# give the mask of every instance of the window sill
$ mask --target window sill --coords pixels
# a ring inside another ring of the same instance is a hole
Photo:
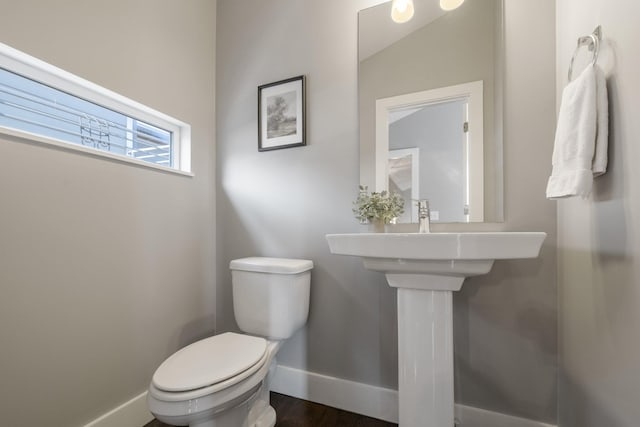
[[[53,147],[93,157],[107,158],[107,159],[122,163],[126,163],[137,166],[162,172],[194,178],[195,174],[189,171],[184,171],[139,160],[129,157],[98,150],[93,148],[83,146],[51,138],[12,128],[4,127],[0,126],[0,134],[10,136],[26,142],[43,144],[47,146]]]

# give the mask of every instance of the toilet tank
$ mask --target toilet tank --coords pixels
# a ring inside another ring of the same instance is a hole
[[[232,278],[234,313],[236,321],[241,330],[249,334],[261,336],[269,339],[282,340],[289,338],[297,330],[306,323],[308,315],[310,290],[310,271],[313,267],[313,262],[309,260],[259,257],[250,257],[231,261],[230,266]]]

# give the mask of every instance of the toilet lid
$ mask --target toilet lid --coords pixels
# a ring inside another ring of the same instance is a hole
[[[249,257],[247,258],[237,259],[230,261],[230,269],[251,272],[279,274],[299,274],[311,270],[313,267],[313,263],[311,260],[278,258],[256,257]]]
[[[233,333],[224,333],[194,343],[178,351],[161,364],[155,373],[152,380],[154,386],[161,390],[177,392],[192,390],[212,385],[235,376],[247,370],[260,361],[265,353],[267,345],[266,340],[262,338]]]

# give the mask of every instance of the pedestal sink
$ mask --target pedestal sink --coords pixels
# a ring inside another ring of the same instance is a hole
[[[416,233],[330,234],[326,236],[332,254],[358,256],[362,258],[365,268],[385,273],[389,285],[398,289],[399,413],[400,427],[454,427],[452,292],[460,290],[465,277],[489,273],[495,260],[529,258],[537,257],[547,233],[540,232],[490,232],[486,233]]]

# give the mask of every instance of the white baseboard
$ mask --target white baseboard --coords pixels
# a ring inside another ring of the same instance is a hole
[[[397,391],[319,374],[279,365],[271,382],[271,390],[279,393],[387,421],[397,423],[398,419]],[[154,419],[147,407],[146,400],[147,392],[144,392],[84,426],[85,427],[141,427]],[[461,422],[460,427],[557,427],[548,424],[463,405],[456,405],[456,418]]]
[[[460,427],[557,427],[552,425],[532,420],[512,416],[496,412],[489,411],[478,408],[456,404],[456,418],[461,422]]]
[[[379,419],[395,423],[398,423],[398,414],[397,391],[393,389],[388,389],[305,371],[280,365],[279,364],[271,383],[271,390],[275,392]],[[460,427],[557,427],[551,425],[503,414],[462,405],[456,405],[456,418],[461,422]]]
[[[286,395],[323,404],[332,407],[391,422],[398,422],[398,414],[397,391],[318,374],[284,366],[278,365],[276,372],[271,381],[271,390]]]
[[[85,427],[141,427],[154,419],[153,415],[148,410],[146,401],[147,391],[139,395],[117,407],[84,426]]]

